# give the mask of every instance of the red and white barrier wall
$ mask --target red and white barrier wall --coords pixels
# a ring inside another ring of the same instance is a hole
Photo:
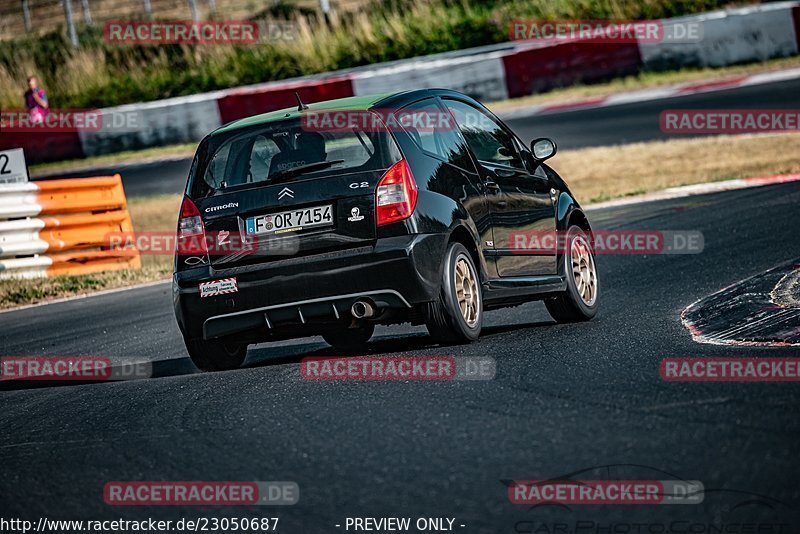
[[[295,91],[307,102],[409,89],[438,87],[458,90],[484,101],[494,101],[527,95],[577,83],[591,83],[638,72],[643,69],[659,70],[692,66],[720,66],[799,54],[800,50],[800,2],[793,1],[761,5],[663,20],[665,26],[699,22],[703,37],[696,42],[674,43],[583,43],[578,40],[538,41],[520,41],[381,64],[345,71],[146,103],[135,104],[102,110],[104,117],[135,115],[136,120],[123,128],[105,127],[99,131],[49,134],[38,133],[18,134],[0,132],[0,149],[23,146],[29,162],[62,160],[148,147],[199,141],[205,134],[230,121],[295,105]]]
[[[503,100],[509,98],[503,61],[506,51],[491,51],[471,53],[468,49],[463,56],[438,58],[434,56],[408,60],[384,66],[376,65],[366,71],[352,73],[353,94],[360,95],[374,94],[425,88],[448,88],[469,94],[481,100],[492,101]]]
[[[673,26],[690,22],[699,23],[702,30],[702,39],[693,43],[640,43],[639,47],[645,67],[656,71],[678,67],[719,67],[733,64],[794,55],[798,54],[800,45],[800,5],[796,2],[780,2],[663,20],[666,32]]]
[[[151,147],[196,141],[221,125],[219,102],[225,93],[210,93],[114,107],[100,110],[104,127],[98,130],[84,130],[77,133],[84,156],[92,156]],[[30,152],[26,151],[29,161],[32,159]]]

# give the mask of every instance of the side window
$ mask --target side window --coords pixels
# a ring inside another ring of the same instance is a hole
[[[525,169],[520,153],[512,135],[502,128],[496,120],[480,110],[468,104],[453,100],[445,100],[446,105],[453,115],[470,148],[478,160],[493,164],[505,165],[521,169]]]
[[[365,164],[376,151],[376,149],[371,138],[363,132],[353,131],[346,134],[335,135],[327,134],[323,134],[325,141],[325,148],[328,160],[345,159],[351,167],[356,167]]]
[[[469,172],[474,173],[475,169],[468,153],[464,142],[450,113],[441,107],[435,99],[427,99],[407,106],[396,113],[399,124],[411,137],[416,145],[425,152],[437,158],[448,162]]]
[[[228,156],[231,148],[231,144],[227,142],[219,151],[215,153],[211,160],[207,165],[204,178],[205,182],[214,189],[219,188],[226,176],[226,168],[228,161]]]

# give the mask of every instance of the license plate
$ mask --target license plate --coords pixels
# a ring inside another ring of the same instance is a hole
[[[277,234],[298,231],[309,228],[333,225],[332,204],[313,207],[291,210],[273,214],[251,217],[246,219],[246,234]]]

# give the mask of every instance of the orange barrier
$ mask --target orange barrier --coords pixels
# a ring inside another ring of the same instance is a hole
[[[126,197],[122,185],[120,175],[109,177],[47,180],[34,183],[38,186],[37,202],[42,208],[41,214],[63,214],[83,212],[94,212],[127,209]]]
[[[141,267],[139,254],[129,250],[116,250],[112,249],[77,253],[62,254],[51,256],[53,263],[47,270],[48,276],[89,274],[98,272],[131,269],[137,269]]]
[[[137,250],[110,248],[107,236],[112,233],[134,232],[120,175],[110,177],[50,180],[21,184],[0,185],[0,220],[0,240],[0,278],[19,277],[34,277],[85,274],[104,271],[141,268],[141,261]],[[39,219],[35,215],[48,215]]]
[[[44,229],[39,231],[39,238],[48,243],[48,251],[61,251],[75,249],[93,248],[107,242],[107,235],[122,231],[133,232],[130,217],[126,209],[87,215],[69,215],[59,218],[51,217],[43,218]]]

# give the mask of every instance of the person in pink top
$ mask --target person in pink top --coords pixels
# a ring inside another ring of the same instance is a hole
[[[29,89],[25,94],[26,107],[28,111],[30,120],[34,124],[42,124],[49,111],[49,105],[46,93],[39,85],[36,77],[32,76],[28,80]]]

